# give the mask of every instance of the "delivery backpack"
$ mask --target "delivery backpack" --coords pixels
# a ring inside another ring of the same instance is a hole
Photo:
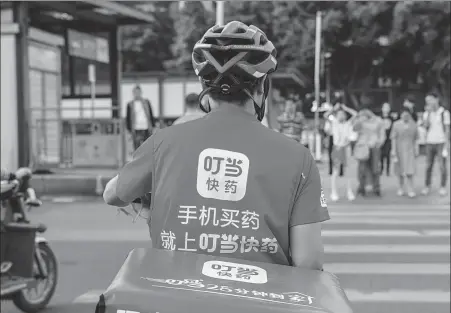
[[[176,313],[181,312],[214,313],[246,312],[251,313],[353,313],[350,303],[335,276],[325,271],[310,270],[266,263],[251,262],[243,260],[183,252],[143,248],[138,248],[131,252],[111,284],[100,297],[96,309],[95,313],[140,313],[161,312]]]

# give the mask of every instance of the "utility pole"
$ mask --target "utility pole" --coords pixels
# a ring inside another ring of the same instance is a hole
[[[216,1],[216,24],[220,26],[224,26],[224,1]]]
[[[322,18],[322,14],[319,10],[316,15],[316,25],[315,48],[315,71],[314,75],[315,95],[315,99],[317,106],[314,117],[314,152],[315,159],[320,162],[321,158],[321,142],[318,143],[319,139],[319,110],[321,106],[320,99],[320,79],[321,71],[320,67],[322,55],[321,54],[321,34]]]

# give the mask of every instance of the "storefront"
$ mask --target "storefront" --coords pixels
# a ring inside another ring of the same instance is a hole
[[[64,162],[66,147],[70,143],[64,138],[67,127],[63,122],[64,115],[75,108],[62,108],[63,99],[76,99],[81,105],[83,112],[99,98],[109,98],[113,120],[119,118],[121,72],[119,55],[120,39],[119,27],[123,25],[149,23],[153,21],[153,17],[127,5],[112,1],[33,2],[17,1],[2,1],[1,6],[1,65],[2,69],[1,86],[1,152],[2,166],[13,170],[20,166],[43,167],[61,166]],[[95,118],[91,111],[91,116],[83,114],[83,123]],[[101,126],[96,128],[97,134],[99,129],[115,129]],[[117,156],[118,162],[123,162],[123,156]],[[96,120],[90,124],[103,125]],[[103,68],[97,75],[95,69]]]

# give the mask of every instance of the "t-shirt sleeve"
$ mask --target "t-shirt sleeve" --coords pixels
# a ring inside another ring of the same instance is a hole
[[[323,222],[330,219],[324,194],[322,187],[318,168],[317,168],[316,163],[311,154],[307,151],[306,156],[307,160],[301,170],[299,183],[295,194],[293,208],[290,220],[290,227],[307,224]]]
[[[137,149],[133,155],[133,159],[129,162],[119,171],[116,189],[116,194],[118,198],[124,202],[129,203],[138,198],[143,196],[152,190],[152,174],[154,167],[154,141],[155,135],[152,135]]]

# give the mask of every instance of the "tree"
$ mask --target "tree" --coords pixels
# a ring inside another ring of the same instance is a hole
[[[214,16],[213,12],[208,11],[200,1],[186,1],[183,7],[175,9],[172,12],[175,30],[175,39],[173,44],[171,47],[173,58],[165,63],[165,68],[172,71],[181,72],[192,71],[191,57],[194,45],[199,40],[209,27],[211,27],[214,23]]]
[[[331,83],[335,89],[349,90],[376,87],[377,78],[382,76],[400,82],[402,87],[408,89],[410,83],[415,83],[422,79],[426,88],[436,88],[445,98],[449,99],[450,65],[450,2],[385,2],[381,1],[365,2],[336,2],[314,1],[307,2],[263,1],[250,1],[242,2],[228,1],[225,6],[225,21],[240,20],[247,24],[253,24],[261,28],[274,43],[278,51],[279,70],[299,72],[313,81],[314,72],[315,32],[315,15],[319,9],[322,13],[322,51],[331,53],[330,63]],[[183,9],[179,7],[178,2],[153,2],[146,4],[155,12],[156,22],[147,26],[131,27],[124,31],[126,53],[124,57],[125,69],[138,70],[167,70],[183,72],[192,70],[191,55],[194,44],[214,22],[214,12],[198,1],[186,1]],[[354,97],[354,104],[358,104],[358,99]]]
[[[450,14],[451,2],[427,2],[398,2],[395,7],[393,14],[393,27],[390,34],[393,50],[402,52],[411,55],[410,63],[401,69],[406,70],[408,65],[413,69],[410,77],[403,77],[403,79],[409,82],[417,82],[419,77],[424,82],[426,89],[434,89],[440,93],[447,106],[449,107],[450,91],[450,35],[451,27]],[[399,56],[391,56],[395,59],[399,61]]]
[[[157,2],[152,2],[141,4],[134,4],[147,13],[152,13],[156,22],[145,25],[137,25],[122,27],[123,70],[126,72],[136,71],[140,72],[155,71],[164,71],[164,62],[172,58],[171,43],[172,45],[175,34],[173,27],[173,21],[170,15],[170,10],[171,2],[167,1],[161,1]]]

